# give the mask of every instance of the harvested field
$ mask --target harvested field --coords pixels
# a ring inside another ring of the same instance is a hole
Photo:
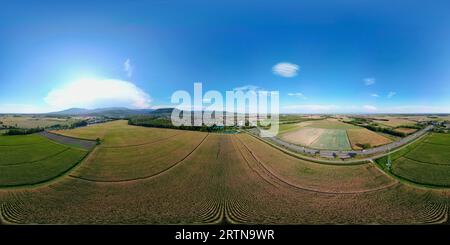
[[[319,138],[325,130],[326,129],[304,127],[299,130],[295,131],[294,132],[282,135],[281,138],[282,139],[288,142],[301,145],[308,146]]]
[[[417,129],[409,128],[405,128],[399,127],[401,128],[396,128],[395,131],[407,134],[411,134],[417,131]]]
[[[98,138],[102,140],[102,147],[124,147],[143,145],[150,143],[158,139],[163,139],[170,136],[183,133],[183,131],[169,129],[153,128],[148,128],[128,125],[128,122],[124,120],[120,120],[111,122],[73,129],[74,130],[62,130],[54,131],[53,133],[75,138],[94,140]]]
[[[347,132],[348,137],[352,147],[354,150],[358,150],[363,149],[360,145],[368,144],[371,146],[369,147],[374,147],[390,143],[392,142],[392,140],[367,129],[363,128],[358,128],[360,129],[348,129]]]
[[[325,119],[327,120],[322,120],[310,121],[312,122],[308,125],[307,126],[318,128],[329,129],[346,129],[359,128],[359,127],[339,121],[336,119]]]
[[[24,136],[0,136],[0,167],[0,187],[28,185],[40,183],[54,178],[70,169],[82,160],[87,153],[87,151],[55,143],[41,136],[35,135],[28,135]]]
[[[247,135],[238,135],[237,137],[240,142],[240,148],[246,149],[254,161],[259,161],[259,164],[263,166],[272,173],[290,183],[294,184],[300,188],[304,189],[315,190],[319,192],[341,193],[364,192],[375,188],[391,186],[397,182],[389,177],[374,166],[369,164],[365,165],[348,166],[344,167],[340,166],[323,165],[302,160],[286,155],[282,152],[266,144],[263,145],[256,139]],[[283,158],[283,162],[278,160]]]
[[[0,116],[0,122],[4,123],[2,125],[21,128],[36,128],[40,127],[41,128],[48,127],[56,125],[70,125],[80,120],[76,119],[65,119],[61,118],[43,117],[18,116]]]
[[[350,142],[349,141],[347,135],[346,130],[340,129],[326,129],[312,144],[311,142],[310,146],[317,149],[339,150],[351,150]]]
[[[279,131],[278,135],[283,135],[283,134],[297,130],[312,124],[313,121],[305,121],[303,122],[297,123],[281,124],[279,127]]]
[[[89,157],[85,162],[75,173],[70,175],[91,181],[118,182],[151,177],[177,164],[197,148],[204,140],[208,133],[200,133],[187,131],[182,134],[170,137],[169,136],[163,140],[155,141],[155,143],[128,147],[110,148],[99,146]],[[149,140],[154,136],[149,135]]]
[[[286,224],[399,223],[438,223],[447,220],[449,192],[417,189],[400,184],[370,164],[351,166],[335,166],[313,163],[292,157],[248,135],[207,134],[198,132],[186,132],[191,134],[188,143],[183,143],[180,135],[148,145],[112,147],[105,136],[104,147],[96,148],[107,154],[111,150],[110,160],[123,159],[116,165],[103,158],[104,169],[89,157],[77,171],[55,183],[31,189],[13,190],[0,190],[1,215],[6,222],[17,223],[60,224],[172,224],[229,223]],[[139,177],[141,172],[150,173],[160,172],[152,177],[117,182],[100,180],[119,179],[132,176]],[[172,144],[179,144],[186,152],[169,154]],[[85,180],[74,175],[82,172],[82,176],[95,175],[99,180]],[[161,171],[154,170],[157,165],[169,167],[178,157],[178,163]],[[154,155],[159,149],[166,151],[157,162]],[[114,153],[120,150],[125,154],[127,150],[135,152],[129,156]],[[147,135],[148,140],[154,140],[152,133],[149,129]],[[132,145],[137,144],[131,137],[126,139]],[[132,155],[138,155],[140,159],[133,159]],[[124,169],[125,175],[117,169]],[[149,151],[140,155],[139,151]],[[93,158],[101,155],[92,154]]]
[[[407,125],[411,126],[416,124],[416,122],[415,121],[404,118],[396,117],[379,117],[375,119],[381,119],[379,120],[373,120],[376,122],[380,124],[385,125],[391,127],[398,127],[403,125]]]
[[[349,150],[351,149],[346,132],[347,129],[355,129],[360,128],[350,124],[344,123],[335,119],[327,119],[325,120],[319,120],[303,122],[298,124],[294,127],[284,131],[278,136],[287,142],[318,149],[339,150]]]

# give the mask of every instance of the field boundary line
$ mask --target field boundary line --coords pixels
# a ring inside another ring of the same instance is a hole
[[[346,141],[351,151],[352,149],[353,151],[352,145],[350,141],[350,139],[348,135],[348,131],[347,130],[349,129],[345,129],[344,131],[346,136]]]
[[[75,179],[79,179],[85,181],[99,183],[121,183],[132,182],[149,179],[160,175],[179,165],[181,163],[194,153],[203,143],[209,135],[209,132],[196,147],[190,152],[180,160],[176,162],[170,166],[158,172],[148,176],[144,176],[136,178],[119,180],[97,180],[84,177],[81,176],[69,175],[68,176]]]
[[[38,160],[27,162],[22,162],[10,164],[6,164],[0,165],[0,167],[5,166],[14,166],[30,164],[37,163],[37,162],[46,160],[59,155],[73,148],[69,147],[68,147],[63,150],[54,154],[50,155]]]
[[[337,191],[324,191],[306,187],[298,186],[287,181],[275,174],[269,169],[268,169],[262,161],[258,159],[258,158],[251,149],[249,149],[247,145],[240,139],[237,140],[240,141],[240,142],[246,149],[251,155],[258,164],[271,176],[281,182],[296,189],[317,193],[334,195],[339,194],[350,195],[363,194],[380,191],[383,190],[388,189],[397,185],[399,182],[394,180],[393,183],[388,184],[388,185],[370,189],[366,190],[354,191],[343,192]]]

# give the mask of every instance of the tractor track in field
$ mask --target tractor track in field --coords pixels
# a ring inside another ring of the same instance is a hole
[[[132,182],[149,179],[152,178],[159,176],[165,173],[171,169],[175,167],[181,163],[194,153],[203,143],[209,135],[209,132],[202,140],[194,149],[181,159],[178,161],[172,164],[168,167],[156,173],[146,176],[144,176],[136,178],[125,179],[119,180],[99,180],[87,178],[85,177],[72,175],[72,174],[68,175],[68,177],[85,181],[99,183],[123,183]]]
[[[26,215],[30,212],[20,207],[24,205],[24,202],[20,196],[23,194],[15,193],[17,194],[10,194],[11,196],[8,202],[1,203],[0,208],[0,222],[2,222],[5,224],[24,224],[27,222],[22,218],[24,214]]]
[[[293,184],[283,179],[275,174],[265,166],[265,165],[254,153],[241,139],[237,138],[239,142],[243,145],[245,150],[251,155],[253,160],[257,163],[257,167],[268,179],[264,178],[262,174],[257,174],[267,182],[272,182],[272,185],[275,185],[275,183],[281,186],[286,187],[293,190],[301,191],[305,191],[322,194],[335,195],[340,194],[344,195],[348,195],[365,194],[384,190],[392,188],[399,184],[399,182],[395,181],[391,184],[379,187],[366,190],[354,191],[327,191],[304,187]],[[255,168],[250,166],[254,172],[259,172]],[[246,159],[242,151],[240,149],[241,156]]]
[[[43,158],[36,160],[28,162],[11,163],[7,164],[0,165],[0,167],[3,166],[16,166],[20,165],[31,164],[42,161],[52,158],[61,154],[73,148],[68,147],[63,150],[54,154],[52,154]]]

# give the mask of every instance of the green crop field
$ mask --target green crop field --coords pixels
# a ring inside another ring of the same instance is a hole
[[[450,187],[450,134],[445,134],[433,133],[401,150],[391,154],[391,160],[393,161],[392,170],[393,173],[405,179],[421,184],[429,185]],[[388,158],[387,156],[377,160],[377,162],[383,166],[385,166]]]
[[[419,189],[400,183],[370,163],[348,166],[324,165],[295,158],[247,134],[231,135],[128,126],[124,120],[99,125],[60,132],[75,137],[101,138],[102,141],[78,167],[50,184],[17,189],[0,187],[0,214],[4,222],[14,223],[61,224],[216,224],[220,223],[269,224],[364,224],[371,223],[396,224],[441,223],[446,221],[450,191]],[[78,155],[74,148],[69,148],[71,156],[56,155],[52,162],[23,172],[34,175],[8,173],[3,180],[12,183],[34,180],[37,176],[64,171],[65,159],[75,159]],[[13,151],[15,146],[27,144],[31,148],[39,139],[42,144],[46,140],[35,136],[22,136],[2,142]]]
[[[310,146],[314,148],[320,149],[339,150],[351,150],[351,146],[347,136],[346,130],[341,129],[337,129],[331,130],[332,129],[327,129],[321,134],[319,138],[314,141]]]
[[[67,171],[82,160],[87,153],[87,151],[62,145],[51,141],[39,135],[26,135],[22,136],[0,136],[0,187],[17,186],[36,184],[47,181],[56,177]]]

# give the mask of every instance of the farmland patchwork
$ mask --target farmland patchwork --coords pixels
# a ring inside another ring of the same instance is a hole
[[[0,213],[4,223],[73,224],[194,224],[242,223],[249,224],[305,224],[354,223],[358,224],[377,223],[396,224],[441,223],[447,220],[450,191],[444,190],[422,189],[407,185],[385,173],[373,163],[346,166],[326,165],[299,159],[289,155],[245,133],[233,135],[128,126],[124,120],[94,126],[59,132],[73,137],[100,138],[102,142],[75,168],[53,182],[26,187],[0,189]],[[41,156],[9,153],[1,161],[1,167],[10,167],[9,163],[21,163],[25,161],[47,161],[40,158],[49,156],[53,163],[45,163],[42,171],[36,169],[12,172],[3,176],[0,183],[7,185],[31,184],[58,176],[84,156],[88,151],[58,144],[54,151],[46,150],[46,144],[55,144],[47,139],[34,135],[11,138],[1,138],[0,145],[8,145],[26,152],[22,147],[38,147],[35,153]],[[344,129],[332,129],[329,134],[323,127],[325,136],[341,147],[350,147],[349,141],[339,140],[345,133]],[[432,164],[446,165],[445,160],[436,158]],[[430,138],[429,142],[442,144],[446,140]],[[33,164],[18,165],[31,167]]]

